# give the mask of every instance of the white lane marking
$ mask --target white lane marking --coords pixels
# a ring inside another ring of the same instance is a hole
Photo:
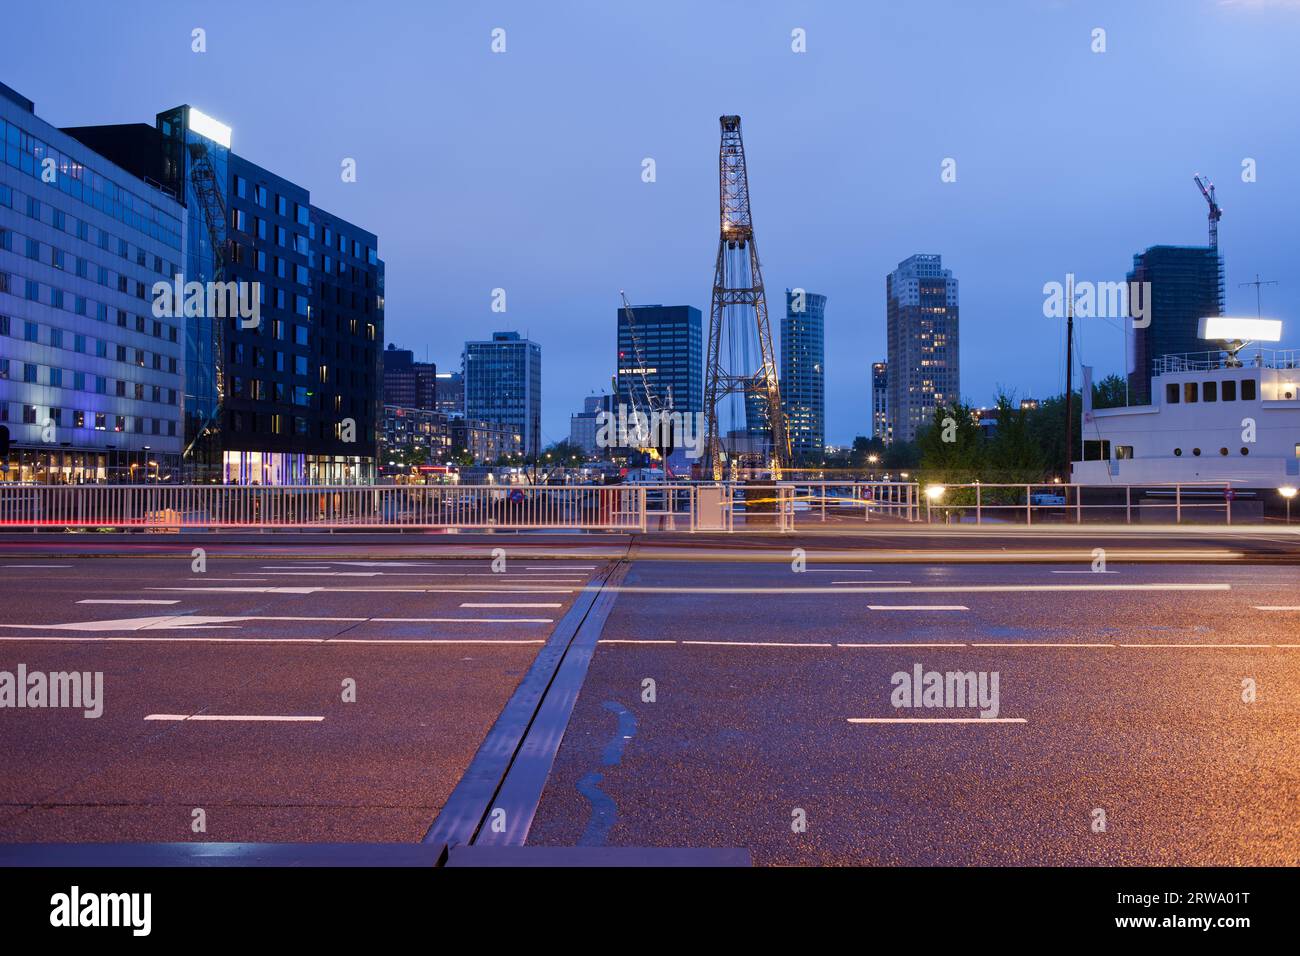
[[[1062,643],[1040,642],[971,642],[970,647],[1006,647],[1010,648],[1029,647],[1051,647],[1055,648],[1080,647],[1114,648],[1121,645],[1110,643],[1096,643],[1076,642]]]
[[[455,617],[399,618],[339,616],[287,616],[255,615],[223,616],[179,615],[73,622],[54,624],[0,624],[4,628],[36,630],[127,631],[162,629],[186,629],[200,626],[227,625],[258,621],[329,623],[462,623],[468,624],[553,623],[551,618],[479,618],[467,616]]]
[[[0,642],[21,643],[175,643],[308,644],[440,645],[463,644],[488,645],[496,644],[511,645],[538,645],[546,643],[541,639],[501,639],[479,638],[414,639],[398,638],[278,638],[159,636],[155,637],[43,636],[0,636]]]
[[[431,618],[370,618],[368,623],[462,623],[485,624],[545,624],[554,623],[554,619],[548,618],[484,618],[462,617],[455,618],[441,617]]]
[[[874,569],[846,568],[806,568],[805,570],[809,572],[836,573],[875,573]]]
[[[836,644],[837,647],[848,648],[907,648],[920,647],[929,648],[962,647],[969,646],[964,643],[921,643],[913,642],[879,643],[864,642],[854,643],[845,642]]]
[[[904,585],[912,583],[908,580],[883,580],[870,582],[874,585],[884,585],[888,584],[899,585]],[[852,585],[857,586],[864,583],[858,580],[848,580],[846,581],[832,581],[831,585]]]
[[[71,565],[39,564],[8,564],[2,566],[6,568],[44,569],[51,568],[71,568]]]
[[[151,600],[147,599],[86,599],[75,602],[81,604],[97,605],[101,604],[112,605],[174,605],[180,603],[179,599],[166,600],[166,599]]]
[[[192,577],[191,580],[219,581],[230,582],[244,582],[268,580],[264,577],[258,576],[255,577],[246,575],[252,573],[241,573],[246,576],[234,577],[208,577],[205,573],[200,577]]]
[[[1220,643],[1212,644],[1208,643],[1196,644],[1119,644],[1118,647],[1145,648],[1208,648],[1215,649],[1238,648],[1266,648],[1276,646],[1269,644],[1230,644]]]
[[[480,609],[493,608],[551,609],[563,607],[562,603],[497,603],[475,602],[465,602],[458,605],[462,608],[475,608]]]
[[[1300,611],[1300,606],[1255,606],[1254,609],[1258,611],[1275,612],[1293,612]]]
[[[972,717],[970,718],[847,718],[848,723],[861,724],[1011,724],[1023,724],[1028,722],[1023,718],[992,718]]]
[[[566,565],[546,566],[542,565],[530,566],[526,565],[523,569],[528,570],[557,571],[570,570],[593,570],[598,566],[594,565]]]
[[[813,647],[828,648],[834,646],[830,643],[777,642],[769,642],[759,641],[755,642],[739,641],[716,641],[694,640],[684,640],[680,642],[684,645],[767,647]]]
[[[373,571],[369,572],[351,571],[317,570],[303,570],[301,571],[274,571],[268,572],[268,576],[320,576],[343,577],[373,577],[380,576],[383,572]]]
[[[960,605],[867,605],[868,609],[874,611],[969,611],[968,607]]]
[[[674,645],[679,642],[672,640],[636,639],[598,639],[597,644],[635,644],[666,645]]]
[[[297,594],[302,595],[321,593],[411,594],[439,593],[460,594],[572,594],[574,589],[549,587],[545,588],[516,587],[500,588],[444,588],[438,587],[416,588],[343,588],[312,586],[297,587],[287,586],[243,587],[178,587],[149,587],[144,589],[151,591],[174,591],[197,592]]]
[[[245,721],[268,722],[320,722],[324,720],[323,716],[258,715],[172,714],[151,714],[144,717],[145,721]]]
[[[1051,570],[1050,573],[1057,574],[1090,574],[1094,573],[1105,574],[1117,574],[1120,572],[1114,570],[1094,571],[1090,569],[1080,569],[1076,570]]]
[[[588,586],[583,590],[599,590],[607,592],[625,593],[797,595],[867,593],[1005,593],[1046,592],[1060,593],[1104,591],[1121,592],[1169,591],[1209,592],[1232,591],[1232,585],[1225,583],[1186,584],[1168,583],[1149,584],[1045,585],[1020,584],[1002,585],[957,585],[890,587],[863,586],[854,589],[835,587],[700,587],[674,586]]]
[[[261,570],[330,570],[328,565],[307,564],[305,565],[278,566],[262,566]]]

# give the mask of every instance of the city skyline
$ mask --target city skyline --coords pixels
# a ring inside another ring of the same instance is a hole
[[[1063,327],[1042,317],[1042,285],[1067,273],[1121,282],[1135,254],[1155,244],[1204,245],[1206,210],[1190,178],[1197,171],[1214,178],[1225,212],[1221,228],[1228,312],[1254,314],[1255,290],[1237,285],[1257,274],[1283,281],[1265,292],[1264,311],[1284,319],[1300,313],[1300,287],[1286,281],[1289,230],[1300,204],[1284,173],[1300,154],[1296,134],[1269,118],[1294,114],[1298,92],[1272,80],[1300,35],[1295,17],[1273,4],[1196,3],[1203,16],[1186,16],[1187,4],[1075,6],[1024,2],[1019,17],[990,17],[948,2],[903,12],[825,11],[759,3],[745,19],[693,9],[689,27],[619,9],[536,11],[510,4],[485,14],[399,5],[376,9],[343,37],[320,20],[248,4],[200,14],[161,6],[147,28],[126,30],[106,10],[72,4],[83,29],[67,36],[66,52],[82,69],[47,82],[40,50],[20,43],[7,59],[4,81],[35,99],[38,113],[55,125],[136,122],[169,102],[190,102],[233,127],[234,149],[267,168],[293,169],[323,205],[381,235],[388,269],[386,337],[453,369],[462,343],[510,327],[552,348],[543,406],[542,444],[563,439],[571,411],[611,374],[608,313],[622,287],[634,302],[707,303],[716,225],[716,117],[731,110],[745,116],[756,226],[769,286],[815,288],[838,304],[827,327],[827,441],[841,445],[870,432],[870,363],[885,352],[881,277],[911,251],[933,248],[964,280],[963,397],[983,405],[1001,384],[1023,396],[1056,394],[1063,388]],[[242,78],[248,63],[287,55],[274,38],[289,32],[316,61],[335,63],[327,98],[304,95],[308,87]],[[1080,357],[1104,373],[1126,373],[1121,331],[1107,319],[1079,323]],[[377,127],[366,105],[438,107],[428,122]],[[11,15],[16,33],[55,34],[65,13],[27,7]],[[900,59],[922,22],[939,68],[919,73]],[[359,70],[345,45],[381,40],[394,53]],[[503,256],[499,238],[501,222],[548,241],[521,244]],[[716,68],[736,77],[732,92],[700,97]],[[870,78],[892,73],[907,80],[902,98]],[[984,109],[993,102],[1020,122],[989,124]],[[490,311],[494,288],[508,290],[508,312]],[[490,32],[506,29],[506,53],[492,54]],[[207,30],[207,52],[190,50],[194,27]],[[339,163],[357,161],[357,182],[341,182]],[[670,50],[683,66],[670,77],[658,68]],[[591,243],[617,220],[620,242]],[[806,30],[806,53],[790,49],[794,28]],[[1093,53],[1092,30],[1106,29],[1107,50]],[[1257,182],[1240,180],[1246,158],[1257,161]],[[943,160],[956,160],[956,182],[941,181]],[[646,158],[655,160],[655,182],[642,182]],[[1205,59],[1218,63],[1213,84],[1204,82]],[[930,100],[932,119],[917,113],[916,100]],[[591,55],[556,56],[577,43]],[[591,83],[610,74],[629,82]],[[456,98],[429,93],[455,86]]]

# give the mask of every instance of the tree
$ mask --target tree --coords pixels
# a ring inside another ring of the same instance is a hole
[[[989,445],[984,480],[1002,483],[1028,483],[1042,480],[1044,468],[1042,452],[1031,434],[1029,423],[1029,411],[1018,406],[1013,395],[1000,391],[996,401],[998,427]]]
[[[986,461],[983,435],[976,421],[975,408],[958,401],[949,406],[937,406],[931,425],[918,435],[917,441],[920,451],[920,467],[927,481],[943,483],[963,483],[978,480]]]

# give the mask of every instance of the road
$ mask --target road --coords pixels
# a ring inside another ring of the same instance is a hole
[[[528,846],[745,848],[759,864],[1295,864],[1300,855],[1300,573],[1279,536],[1255,560],[1243,560],[1240,539],[1127,538],[1108,547],[1104,570],[1085,541],[1050,536],[999,543],[894,535],[869,548],[835,539],[808,542],[800,561],[774,539],[589,536],[564,540],[519,535],[432,541],[228,543],[208,549],[206,571],[194,572],[188,542],[139,543],[108,557],[90,535],[0,546],[0,669],[103,671],[104,716],[91,720],[69,710],[0,711],[0,841],[418,841],[442,810],[498,717],[585,587],[626,555],[615,584],[591,584],[613,599],[599,631],[527,834]],[[990,706],[895,707],[896,687],[919,666],[925,672],[997,676],[996,714]],[[505,573],[492,571],[494,546],[508,554]],[[206,811],[207,832],[191,832],[195,808]],[[342,701],[344,680],[356,680],[356,703]]]
[[[419,841],[534,656],[595,566],[592,562],[511,560],[503,574],[492,573],[491,559],[361,562],[214,555],[197,574],[188,552],[178,556],[41,559],[0,555],[0,670],[103,672],[103,715],[93,719],[69,710],[0,710],[0,841]],[[204,810],[206,831],[193,832],[195,809]],[[355,683],[355,702],[344,702],[344,681]],[[159,719],[156,715],[195,716],[202,719]]]

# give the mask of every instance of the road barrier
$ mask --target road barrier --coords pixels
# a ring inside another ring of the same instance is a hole
[[[646,489],[642,486],[310,486],[183,486],[157,485],[87,486],[0,486],[0,528],[116,528],[161,531],[220,529],[280,529],[325,530],[487,528],[644,531],[646,520]]]
[[[1244,523],[1263,520],[1265,502],[1249,489],[1229,492],[1219,483],[1093,486],[1053,484],[963,484],[919,486],[916,482],[771,481],[767,482],[676,482],[614,485],[250,486],[111,485],[65,486],[0,485],[0,529],[121,529],[166,532],[217,529],[270,530],[467,529],[731,532],[812,530],[820,524],[839,528],[873,520],[954,525],[1082,523]]]

